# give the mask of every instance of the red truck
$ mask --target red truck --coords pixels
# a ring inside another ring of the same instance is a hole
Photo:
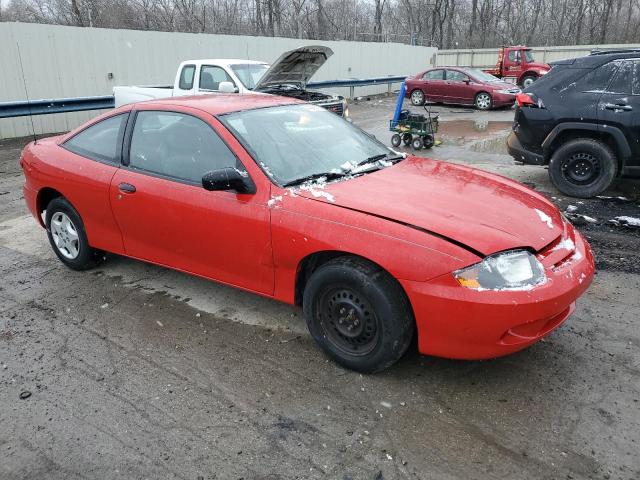
[[[530,86],[535,80],[549,71],[551,67],[548,64],[535,62],[531,48],[524,46],[504,46],[500,48],[496,65],[493,69],[485,69],[484,71],[497,77],[507,80],[511,77],[519,85],[523,88]]]

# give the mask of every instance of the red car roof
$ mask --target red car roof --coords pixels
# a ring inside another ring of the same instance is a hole
[[[274,106],[305,103],[306,102],[291,98],[266,94],[210,94],[206,95],[177,97],[142,102],[145,106],[154,105],[171,105],[195,108],[211,114],[216,115],[245,110],[269,107]]]

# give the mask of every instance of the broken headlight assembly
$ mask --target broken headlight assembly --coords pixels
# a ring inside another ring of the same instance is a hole
[[[453,272],[453,276],[461,286],[477,290],[528,290],[546,282],[546,277],[543,266],[533,254],[527,250],[519,249],[497,253],[487,257],[478,263]]]

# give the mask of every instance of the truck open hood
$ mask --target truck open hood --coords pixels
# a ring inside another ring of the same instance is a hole
[[[323,46],[304,46],[293,50],[286,52],[279,57],[264,74],[255,86],[254,90],[258,91],[262,89],[284,84],[297,86],[305,90],[308,81],[326,61],[333,53],[331,48]]]

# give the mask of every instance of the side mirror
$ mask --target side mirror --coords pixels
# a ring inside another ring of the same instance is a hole
[[[463,80],[464,83],[468,85],[470,84],[470,80],[469,78],[465,78],[467,79]]]
[[[222,93],[236,93],[239,91],[237,87],[235,87],[233,83],[228,81],[224,81],[219,83],[218,87],[218,91]]]
[[[246,172],[242,172],[232,167],[225,167],[225,168],[214,170],[206,173],[202,179],[202,185],[205,190],[212,191],[225,191],[234,190],[239,193],[253,194],[256,190],[255,186]]]

